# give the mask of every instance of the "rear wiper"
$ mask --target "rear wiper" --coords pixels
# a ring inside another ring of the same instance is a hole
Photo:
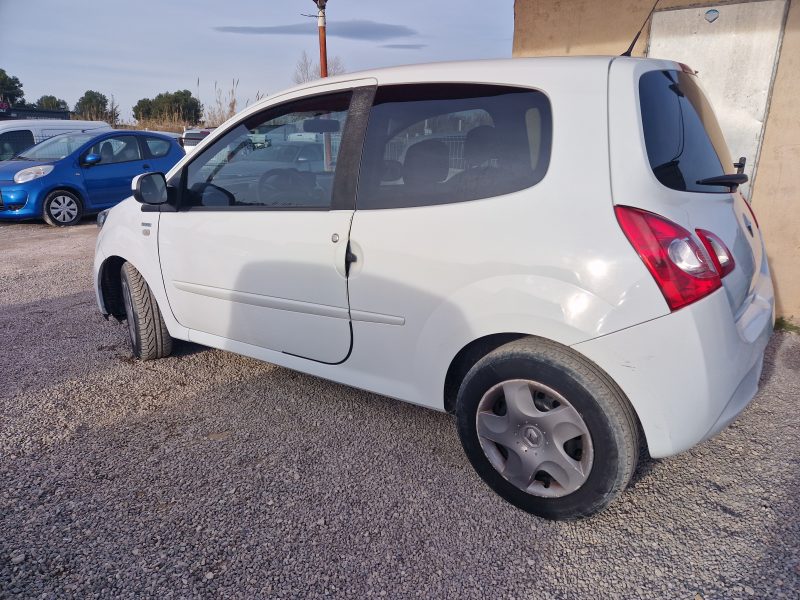
[[[735,191],[740,185],[742,185],[748,181],[748,176],[743,173],[736,173],[732,174],[726,174],[718,176],[702,179],[695,182],[699,185],[714,186],[725,186],[729,187],[731,191]]]

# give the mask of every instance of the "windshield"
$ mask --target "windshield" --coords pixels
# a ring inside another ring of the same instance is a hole
[[[98,134],[86,133],[78,133],[74,134],[64,134],[53,137],[41,142],[25,151],[17,157],[17,159],[43,161],[48,161],[59,160],[69,155],[78,149],[87,142],[94,138]]]

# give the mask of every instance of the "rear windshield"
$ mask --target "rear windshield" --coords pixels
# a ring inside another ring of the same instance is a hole
[[[728,186],[710,186],[697,184],[698,180],[733,172],[733,166],[727,146],[711,106],[692,75],[681,71],[669,70],[646,72],[640,79],[639,87],[642,121],[647,152],[650,164],[656,177],[663,185],[676,190],[692,192],[729,192]]]

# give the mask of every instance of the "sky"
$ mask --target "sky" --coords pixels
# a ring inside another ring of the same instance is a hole
[[[260,94],[270,94],[291,86],[295,65],[304,49],[315,61],[318,56],[317,20],[301,14],[317,14],[313,0],[116,0],[101,3],[94,0],[0,0],[0,67],[21,80],[27,102],[49,93],[74,104],[88,88],[116,98],[123,120],[132,120],[132,106],[141,98],[152,97],[161,92],[188,89],[206,105],[214,102],[214,83],[227,92],[235,79],[240,107]],[[348,72],[384,66],[450,60],[511,57],[513,27],[513,0],[469,0],[447,1],[425,0],[328,0],[328,57],[339,56]]]

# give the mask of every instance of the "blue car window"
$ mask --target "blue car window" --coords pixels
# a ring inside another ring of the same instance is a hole
[[[140,159],[141,155],[138,143],[135,136],[127,135],[122,135],[103,139],[92,146],[88,153],[98,154],[101,157],[100,164],[111,164],[131,161]]]
[[[167,155],[170,149],[170,142],[159,138],[150,137],[146,137],[145,141],[151,156],[154,158],[159,158]]]

